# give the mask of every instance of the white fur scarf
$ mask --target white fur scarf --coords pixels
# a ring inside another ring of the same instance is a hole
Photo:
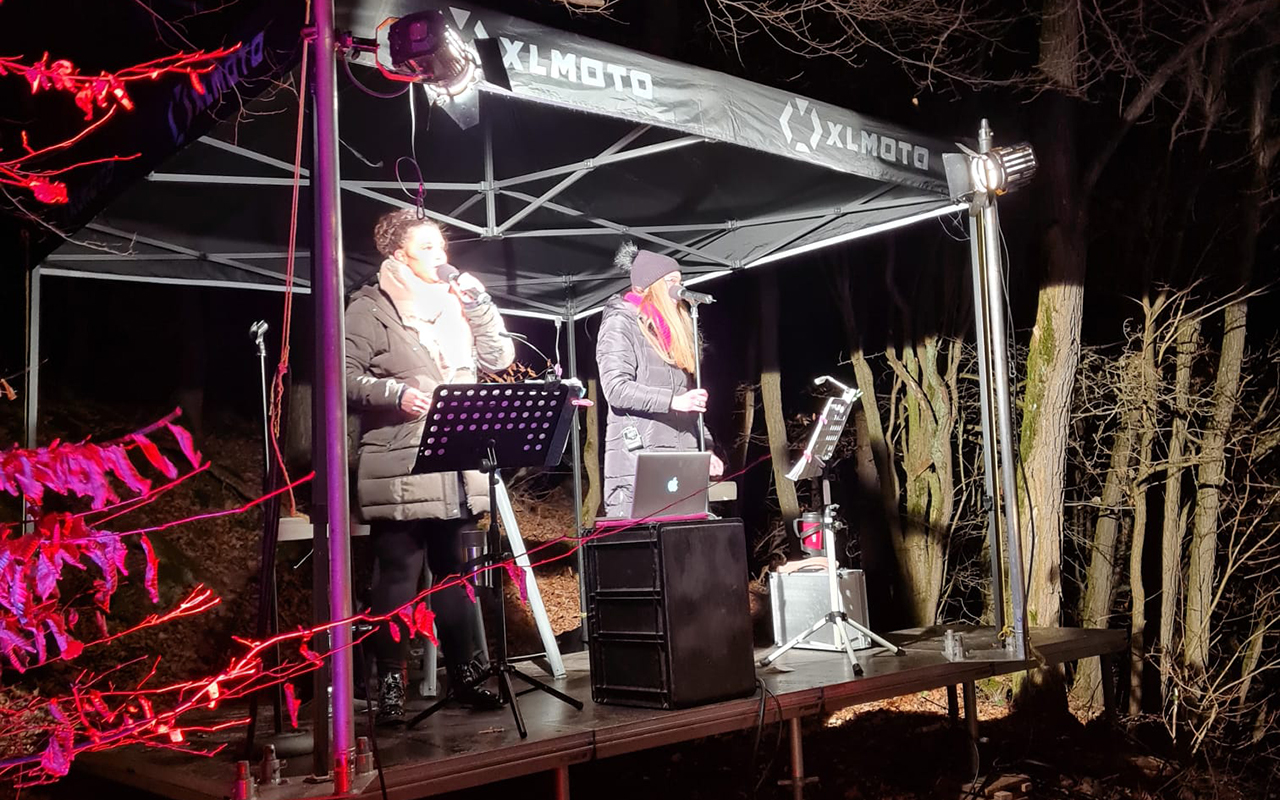
[[[382,264],[379,275],[379,287],[388,295],[406,327],[415,333],[421,343],[440,368],[446,383],[474,383],[476,371],[473,355],[474,337],[459,300],[445,283],[428,283],[417,276],[409,266],[393,258],[386,258]]]

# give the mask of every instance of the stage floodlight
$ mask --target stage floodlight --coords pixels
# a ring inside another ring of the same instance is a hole
[[[970,168],[974,190],[1000,196],[1020,188],[1028,184],[1034,175],[1037,167],[1037,162],[1032,148],[1028,143],[1005,147],[996,147],[971,159]]]
[[[388,33],[389,54],[393,68],[400,73],[413,75],[439,93],[451,97],[466,91],[477,78],[476,58],[456,30],[449,24],[441,11],[433,10],[414,13],[398,19],[391,24]]]

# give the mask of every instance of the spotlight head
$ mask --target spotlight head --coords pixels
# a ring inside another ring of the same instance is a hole
[[[1024,143],[1013,146],[993,148],[987,152],[976,155],[970,161],[970,175],[974,190],[999,196],[1020,188],[1028,184],[1034,175],[1037,167],[1037,161],[1030,144]]]
[[[388,44],[391,63],[396,71],[414,75],[440,93],[451,96],[461,93],[469,87],[476,77],[476,59],[459,34],[448,22],[442,11],[430,10],[410,14],[393,21],[388,30]]]

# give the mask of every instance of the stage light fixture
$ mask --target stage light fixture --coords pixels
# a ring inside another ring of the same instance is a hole
[[[975,190],[999,196],[1023,187],[1030,182],[1037,169],[1037,161],[1031,145],[1025,143],[1012,146],[996,147],[971,159],[970,170],[973,185]]]
[[[464,42],[456,30],[449,24],[441,11],[432,10],[414,13],[393,21],[388,31],[388,42],[391,64],[397,72],[414,76],[437,93],[450,97],[456,97],[470,88],[477,78],[477,56]]]

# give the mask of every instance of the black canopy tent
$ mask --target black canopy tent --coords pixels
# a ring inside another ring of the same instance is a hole
[[[379,262],[370,238],[374,220],[391,207],[416,207],[420,173],[424,212],[449,226],[452,262],[482,279],[506,312],[567,323],[571,375],[574,322],[597,311],[628,279],[611,265],[617,242],[625,236],[678,259],[691,284],[912,223],[969,211],[976,295],[1003,302],[982,286],[999,267],[998,251],[982,252],[995,220],[980,230],[978,205],[950,198],[941,156],[956,147],[782,90],[654,57],[462,4],[439,5],[466,38],[497,39],[512,88],[482,85],[480,124],[465,131],[425,101],[418,85],[394,99],[373,96],[336,73],[329,44],[336,29],[371,38],[384,20],[424,8],[407,0],[338,0],[335,19],[324,1],[317,4],[316,168],[318,230],[300,219],[299,240],[316,242],[316,274],[312,274],[310,253],[299,248],[296,291],[310,292],[314,277],[330,296],[316,299],[319,335],[341,330],[332,306],[340,275],[348,290],[373,276]],[[73,277],[278,290],[284,288],[297,109],[277,96],[248,106],[261,114],[222,126],[184,148],[146,178],[127,189],[87,226],[94,239],[133,250],[124,257],[68,242],[50,254],[34,271],[29,414],[35,420],[40,279]],[[998,352],[991,372],[998,383],[1003,367],[1002,315],[985,308],[979,331],[982,352]],[[334,693],[335,755],[349,742],[350,707]],[[331,363],[318,370],[318,395],[341,395],[340,376]],[[329,486],[335,538],[344,538],[346,501]],[[325,444],[325,460],[345,465],[345,441]],[[373,71],[357,64],[353,77],[386,87]],[[349,564],[339,552],[329,564],[334,582]],[[332,404],[316,417],[336,417]],[[324,131],[336,127],[341,145]],[[330,590],[337,599],[350,584]]]
[[[455,263],[481,277],[510,312],[570,320],[589,313],[623,285],[626,277],[611,267],[611,254],[622,235],[677,257],[695,280],[775,261],[797,252],[960,210],[947,196],[940,155],[955,146],[769,87],[627,50],[488,11],[452,3],[445,10],[464,35],[498,39],[512,91],[485,86],[481,126],[466,131],[429,104],[419,86],[396,99],[374,98],[340,78],[343,207],[348,289],[371,277],[378,262],[369,234],[375,216],[394,206],[412,207],[419,174],[398,159],[414,154],[424,180],[426,213],[449,224]],[[123,194],[90,224],[95,240],[133,246],[126,258],[66,243],[44,259],[41,274],[279,289],[282,284],[296,116],[279,94],[181,151]],[[369,36],[385,18],[422,8],[415,2],[339,2],[337,28]],[[309,287],[309,258],[302,250],[298,289]],[[374,73],[356,65],[356,77],[386,87]]]

